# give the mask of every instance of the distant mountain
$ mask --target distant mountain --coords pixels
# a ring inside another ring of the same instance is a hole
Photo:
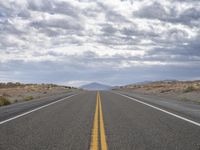
[[[81,88],[87,90],[110,90],[112,87],[108,85],[106,85],[99,83],[94,82],[94,83],[87,84],[80,87]]]

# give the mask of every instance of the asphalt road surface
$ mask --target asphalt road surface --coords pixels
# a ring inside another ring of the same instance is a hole
[[[20,104],[7,107],[0,107],[0,150],[86,150],[90,149],[95,150],[151,150],[200,150],[200,120],[196,117],[181,111],[172,109],[168,107],[161,107],[153,103],[149,103],[140,99],[136,99],[115,93],[104,91],[99,92],[93,91],[86,92],[82,92],[77,94],[73,93],[65,96],[67,98],[57,98],[38,104],[38,101],[29,102],[24,105]]]

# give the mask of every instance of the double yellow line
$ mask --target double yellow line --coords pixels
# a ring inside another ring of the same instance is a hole
[[[108,149],[107,146],[105,131],[103,117],[102,106],[101,101],[100,94],[101,93],[97,92],[96,102],[96,106],[94,118],[92,133],[91,137],[90,150],[98,150],[100,146],[102,150],[106,150]],[[99,135],[100,137],[100,144],[102,145],[100,145],[99,144]],[[100,130],[100,134],[99,133]]]

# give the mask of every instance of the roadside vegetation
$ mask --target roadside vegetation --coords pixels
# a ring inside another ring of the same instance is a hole
[[[2,96],[0,96],[0,106],[8,105],[12,103],[6,98],[7,97]]]
[[[32,96],[27,96],[22,99],[25,101],[29,101],[34,99],[34,97]]]
[[[76,88],[68,86],[59,85],[53,84],[25,84],[17,82],[16,83],[10,82],[6,83],[0,83],[0,106],[2,106],[25,101],[29,101],[33,100],[37,98],[37,99],[54,95],[61,94],[72,91],[76,90]]]
[[[196,103],[200,103],[200,80],[188,81],[169,80],[165,80],[163,81],[155,81],[151,82],[151,81],[144,83],[132,84],[119,87],[118,90],[128,91],[133,92],[144,94],[151,94],[159,96],[163,96],[172,99],[177,99],[183,101],[191,101]]]
[[[193,86],[188,86],[184,91],[185,93],[195,91],[198,89]]]

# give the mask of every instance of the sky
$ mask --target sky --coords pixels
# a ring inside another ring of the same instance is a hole
[[[195,80],[200,79],[200,0],[0,0],[0,82],[46,83],[51,83],[78,86],[91,82],[99,82],[111,85],[123,85],[137,82],[174,79],[179,80]]]

